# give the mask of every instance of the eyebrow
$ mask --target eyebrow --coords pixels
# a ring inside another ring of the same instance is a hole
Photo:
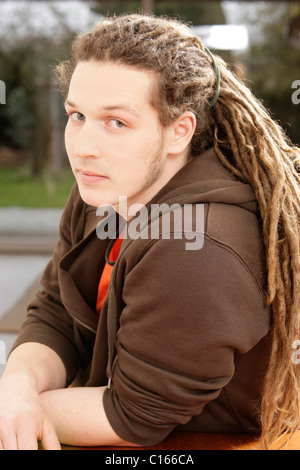
[[[132,107],[129,105],[119,105],[115,104],[117,105],[108,105],[103,107],[103,109],[107,111],[122,110],[129,112],[137,117],[139,117],[139,115],[137,111]]]
[[[137,117],[139,117],[139,115],[137,111],[131,106],[126,104],[112,104],[114,105],[109,105],[103,106],[102,110],[108,111],[123,110],[132,114]],[[72,107],[75,108],[78,106],[72,102],[68,99],[66,99],[64,104]]]
[[[71,107],[75,107],[77,106],[68,99],[67,98],[64,102],[64,105],[67,105]]]

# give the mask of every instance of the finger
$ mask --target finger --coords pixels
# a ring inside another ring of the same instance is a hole
[[[38,444],[37,439],[34,432],[30,432],[30,430],[25,430],[20,431],[17,437],[18,449],[21,450],[37,450],[38,448]]]
[[[16,436],[13,434],[7,434],[2,440],[2,448],[5,450],[16,450],[18,449],[17,440]]]
[[[44,450],[61,450],[61,446],[56,433],[54,427],[51,422],[45,420],[43,429],[43,433],[41,437],[41,443]]]

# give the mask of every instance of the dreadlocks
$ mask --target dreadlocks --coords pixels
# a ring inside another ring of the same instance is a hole
[[[220,72],[220,91],[218,100],[213,107],[208,106],[215,94],[216,76],[211,56],[198,37],[194,35],[189,27],[177,21],[135,14],[104,19],[92,32],[76,38],[73,44],[71,59],[60,64],[56,70],[62,91],[67,92],[74,69],[78,62],[87,60],[112,61],[150,71],[157,76],[156,87],[153,94],[153,104],[158,109],[162,125],[167,126],[185,111],[191,111],[197,116],[197,126],[191,145],[191,155],[196,156],[212,146],[223,165],[240,180],[250,184],[256,196],[260,217],[261,229],[266,255],[266,275],[265,288],[266,302],[272,309],[273,322],[272,331],[273,336],[272,350],[263,390],[261,409],[262,447],[267,448],[282,434],[298,430],[300,423],[300,367],[292,362],[292,343],[300,337],[300,259],[299,255],[300,241],[299,225],[300,211],[300,150],[292,145],[283,131],[260,102],[251,92],[230,70],[220,57],[214,57]]]

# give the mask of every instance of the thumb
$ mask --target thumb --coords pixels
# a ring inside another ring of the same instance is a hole
[[[42,448],[45,450],[61,450],[61,446],[56,433],[55,429],[53,425],[50,421],[46,420],[44,422],[42,434],[41,439]]]

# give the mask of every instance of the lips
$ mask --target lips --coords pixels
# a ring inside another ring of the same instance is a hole
[[[108,179],[106,176],[90,171],[83,169],[78,169],[77,172],[77,174],[81,182],[85,184],[92,184],[99,183]]]

